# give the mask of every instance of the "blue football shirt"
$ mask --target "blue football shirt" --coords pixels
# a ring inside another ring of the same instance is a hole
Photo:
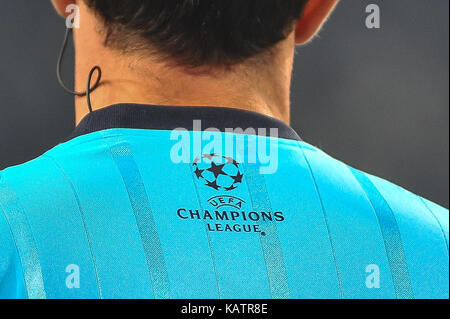
[[[259,114],[229,108],[195,107],[166,107],[123,104],[112,106],[92,113],[83,120],[69,139],[32,161],[0,172],[0,298],[449,298],[449,211],[386,181],[350,167],[300,139],[292,129],[279,121]],[[270,129],[276,129],[277,136],[266,136]]]

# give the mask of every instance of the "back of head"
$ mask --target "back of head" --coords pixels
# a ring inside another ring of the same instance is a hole
[[[170,58],[180,65],[191,67],[195,67],[207,65],[220,65],[227,66],[241,62],[249,58],[265,52],[286,37],[293,30],[295,23],[299,18],[307,0],[147,0],[85,0],[86,4],[100,17],[104,24],[105,45],[127,52],[146,51],[154,51],[164,59]]]

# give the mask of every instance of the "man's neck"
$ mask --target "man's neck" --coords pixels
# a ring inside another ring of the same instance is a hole
[[[76,64],[76,76],[75,81],[77,90],[85,90],[89,71],[95,65],[99,65],[102,70],[102,78],[101,85],[91,93],[91,103],[94,111],[116,103],[128,103],[179,106],[217,106],[237,108],[262,113],[279,119],[289,125],[289,92],[294,50],[294,41],[293,36],[279,44],[273,54],[237,65],[228,70],[222,69],[211,69],[202,72],[190,71],[182,67],[172,67],[158,61],[147,58],[142,58],[142,53],[133,55],[124,55],[120,52],[103,46],[102,36],[95,31],[95,20],[91,16],[90,22],[85,19],[81,29],[75,30]],[[88,113],[86,98],[76,97],[76,124]]]

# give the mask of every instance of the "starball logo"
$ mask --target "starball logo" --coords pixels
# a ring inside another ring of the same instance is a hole
[[[179,208],[177,211],[178,218],[185,220],[200,220],[205,221],[208,232],[249,233],[259,233],[264,236],[266,234],[262,230],[260,224],[266,222],[283,222],[285,219],[283,212],[279,211],[272,212],[247,210],[245,200],[227,193],[237,190],[243,184],[244,173],[238,162],[231,157],[222,156],[217,154],[211,153],[196,158],[193,163],[193,173],[199,184],[207,189],[219,192],[224,192],[227,194],[219,194],[212,197],[207,200],[212,209],[195,209]]]
[[[216,190],[232,191],[238,187],[242,182],[243,174],[242,174],[238,163],[232,157],[220,156],[216,154],[204,154],[201,161],[199,157],[195,159],[193,165],[195,169],[194,172],[198,180],[202,181],[207,186]]]

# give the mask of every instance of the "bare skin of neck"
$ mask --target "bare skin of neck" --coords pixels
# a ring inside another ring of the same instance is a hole
[[[173,67],[147,56],[143,52],[126,54],[103,45],[104,35],[98,32],[101,22],[80,2],[81,27],[74,30],[75,52],[75,85],[77,90],[82,91],[86,89],[88,74],[93,66],[100,65],[103,74],[101,84],[91,95],[91,102],[94,111],[118,103],[131,103],[176,106],[212,106],[237,108],[261,113],[279,119],[288,124],[290,120],[290,105],[289,94],[295,42],[293,33],[285,40],[278,44],[264,58],[258,57],[235,66],[230,70],[210,68],[209,71],[200,73],[189,71],[182,67]],[[89,112],[85,96],[75,98],[77,125]],[[95,73],[91,83],[95,82]]]

